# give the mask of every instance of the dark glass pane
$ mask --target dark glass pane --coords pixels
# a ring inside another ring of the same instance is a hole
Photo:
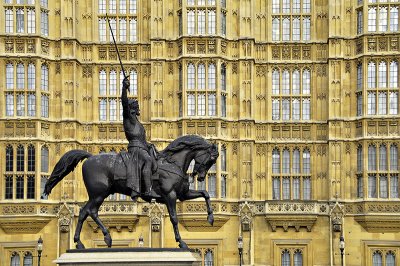
[[[16,185],[16,198],[19,199],[23,199],[24,197],[24,180],[23,176],[17,176]]]
[[[28,171],[35,171],[35,150],[34,146],[30,145],[28,148]]]
[[[27,198],[30,199],[34,199],[35,197],[35,177],[32,175],[31,175],[27,177]]]
[[[13,171],[13,148],[11,146],[7,146],[6,151],[6,171]]]
[[[17,151],[17,171],[24,171],[24,150],[23,146],[19,145],[21,146],[18,146]]]
[[[12,199],[13,197],[13,176],[6,176],[5,185],[5,199]]]

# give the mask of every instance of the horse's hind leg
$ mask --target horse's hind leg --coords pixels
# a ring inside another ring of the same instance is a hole
[[[109,232],[98,216],[98,210],[104,200],[104,197],[98,196],[93,200],[93,204],[94,203],[91,209],[89,214],[91,217],[96,223],[99,226],[103,233],[105,242],[109,248],[112,246],[112,240],[111,236]]]
[[[182,248],[188,248],[187,244],[182,240],[179,232],[178,223],[178,219],[176,211],[176,199],[177,201],[176,192],[173,190],[167,195],[166,199],[166,203],[170,218],[170,220],[173,226],[176,241],[179,242],[179,247]]]
[[[86,219],[89,214],[89,209],[93,202],[90,199],[81,209],[79,215],[78,221],[74,236],[74,241],[76,244],[76,248],[79,249],[84,249],[85,247],[81,241],[80,240],[80,234],[82,229],[83,223]]]

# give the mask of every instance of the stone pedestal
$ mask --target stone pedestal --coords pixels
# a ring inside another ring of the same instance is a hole
[[[67,250],[67,252],[63,254],[56,260],[54,262],[61,266],[100,266],[104,265],[111,266],[129,266],[134,265],[157,266],[201,266],[201,259],[199,255],[193,251],[188,249],[158,248],[98,248],[94,249],[74,250]]]

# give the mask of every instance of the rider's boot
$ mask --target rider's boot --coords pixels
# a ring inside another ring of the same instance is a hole
[[[143,195],[147,197],[151,197],[153,198],[160,197],[152,188],[152,186],[150,178],[145,178],[144,182],[145,188],[145,193]]]

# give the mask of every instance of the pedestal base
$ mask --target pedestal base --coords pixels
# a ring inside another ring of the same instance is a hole
[[[201,259],[199,255],[191,250],[187,249],[157,248],[98,248],[94,249],[74,250],[67,250],[67,252],[63,254],[56,260],[54,262],[61,266],[100,266],[104,265],[111,266],[130,266],[134,265],[157,266],[201,266]]]

